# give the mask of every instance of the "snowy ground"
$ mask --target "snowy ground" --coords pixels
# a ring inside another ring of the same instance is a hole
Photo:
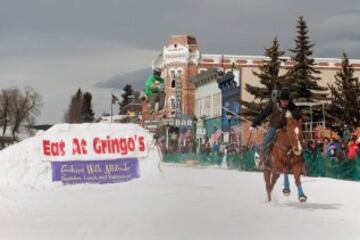
[[[282,195],[280,181],[274,192],[275,200],[271,203],[266,202],[262,176],[258,173],[241,172],[210,168],[192,168],[176,165],[162,165],[162,173],[146,178],[118,184],[62,186],[50,189],[23,189],[11,187],[0,189],[0,239],[24,239],[28,240],[55,239],[144,239],[148,240],[171,239],[287,239],[360,239],[360,183],[319,178],[303,178],[304,189],[309,198],[307,203],[298,203],[294,191],[288,199]]]

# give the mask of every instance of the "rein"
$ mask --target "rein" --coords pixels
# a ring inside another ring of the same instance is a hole
[[[293,152],[295,156],[296,156],[298,155],[294,152],[293,151],[292,149],[291,142],[289,146],[287,147],[286,148],[284,144],[275,143],[277,142],[275,140],[273,144],[286,152],[287,150],[287,155],[290,155],[291,152]],[[282,129],[276,134],[281,134],[279,133],[283,130],[287,133],[289,132],[287,127]],[[296,138],[297,140],[298,141],[299,141],[299,137],[298,134]],[[289,142],[290,142],[290,138],[288,134],[287,135],[287,136],[289,140]]]
[[[285,145],[277,143],[276,144],[276,139],[273,143],[275,147],[276,146],[285,151],[286,151],[290,150],[291,152],[291,146],[287,147],[285,147]],[[281,132],[283,130],[282,128]],[[276,134],[281,134],[279,133],[278,133]]]

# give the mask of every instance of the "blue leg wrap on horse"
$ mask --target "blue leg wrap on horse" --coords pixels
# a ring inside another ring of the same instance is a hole
[[[297,185],[298,195],[299,196],[304,196],[305,194],[304,193],[301,185],[299,185],[298,187]]]
[[[284,188],[290,189],[290,186],[288,174],[284,174]]]

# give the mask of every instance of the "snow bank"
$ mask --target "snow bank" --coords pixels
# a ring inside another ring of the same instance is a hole
[[[115,134],[119,135],[129,135],[135,132],[141,132],[145,137],[146,146],[147,150],[147,154],[139,159],[140,173],[140,179],[146,179],[158,173],[158,164],[160,160],[160,156],[158,151],[153,142],[151,134],[146,130],[135,124],[117,124],[96,123],[92,124],[60,124],[56,125],[44,132],[40,132],[35,136],[24,140],[5,149],[0,152],[0,186],[22,187],[31,188],[53,188],[62,184],[51,182],[51,163],[48,158],[44,155],[42,141],[44,139],[55,139],[60,138],[66,142],[70,142],[74,136],[80,137],[84,136],[91,137],[104,137]],[[99,156],[96,156],[91,152],[86,156],[88,160],[99,160]],[[104,157],[108,159],[115,158],[121,158],[122,156],[112,154]]]

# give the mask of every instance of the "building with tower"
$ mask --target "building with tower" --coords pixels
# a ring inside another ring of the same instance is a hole
[[[159,55],[153,62],[153,67],[159,67],[163,69],[162,76],[165,80],[166,96],[165,104],[166,104],[168,118],[180,119],[185,115],[189,120],[195,116],[199,121],[200,117],[204,120],[219,117],[219,107],[221,104],[220,89],[215,88],[216,84],[214,79],[201,81],[197,76],[201,73],[210,69],[216,69],[224,72],[233,71],[236,84],[240,87],[239,96],[242,100],[251,101],[255,99],[245,89],[245,84],[260,85],[260,81],[253,73],[267,58],[263,56],[256,56],[209,54],[202,53],[200,46],[195,37],[188,35],[173,35],[164,47]],[[325,86],[334,81],[334,76],[337,71],[341,69],[341,58],[314,58],[315,62],[315,68],[321,72],[318,76],[321,78],[318,85]],[[282,74],[295,63],[288,57],[282,57],[281,69],[280,74]],[[360,77],[360,60],[349,59],[354,69],[354,77]],[[244,133],[248,126],[244,126]],[[196,86],[201,89],[196,90]],[[246,137],[246,132],[242,137]]]

